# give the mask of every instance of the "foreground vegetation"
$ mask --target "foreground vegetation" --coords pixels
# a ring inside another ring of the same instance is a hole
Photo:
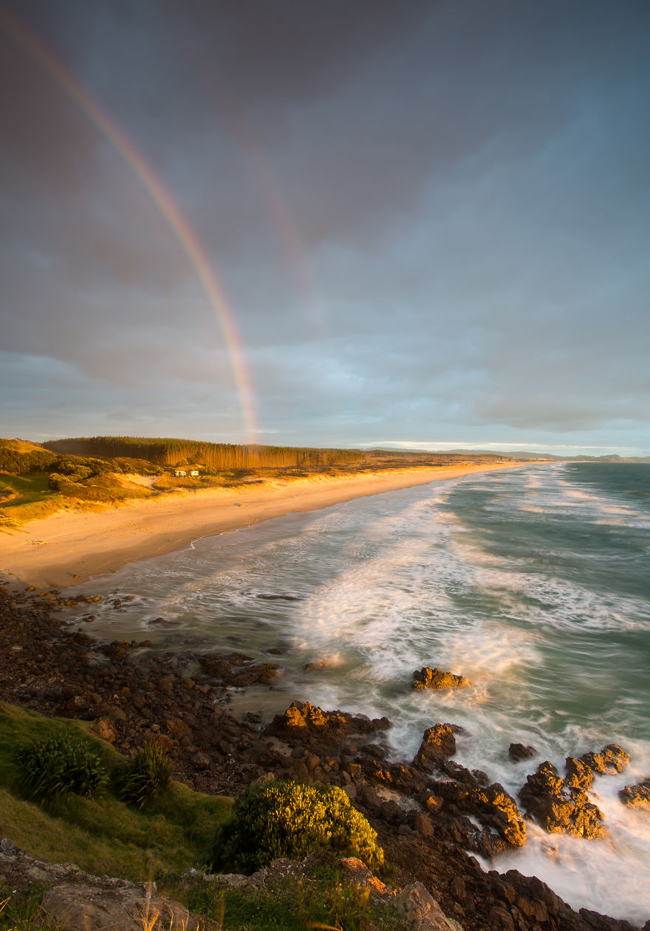
[[[217,831],[210,861],[217,872],[228,869],[249,873],[268,865],[275,859],[283,857],[299,860],[318,849],[329,848],[343,855],[360,858],[373,870],[383,865],[383,852],[376,842],[378,836],[365,817],[352,806],[346,793],[335,785],[307,785],[273,781],[266,784],[250,786],[236,802],[232,815]]]
[[[371,902],[368,890],[363,890],[350,880],[349,875],[335,855],[327,850],[315,855],[304,871],[297,875],[288,874],[262,890],[245,890],[229,889],[225,891],[211,883],[190,887],[177,883],[167,887],[171,896],[184,902],[192,912],[214,922],[226,931],[244,928],[248,931],[303,931],[307,928],[322,928],[338,931],[402,931],[409,926],[395,904]]]
[[[109,788],[90,797],[69,793],[51,793],[50,801],[39,802],[25,786],[16,754],[17,748],[38,741],[59,739],[83,741],[102,762],[108,772],[125,767],[128,761],[111,746],[93,736],[85,722],[43,717],[30,711],[0,702],[0,803],[2,834],[40,859],[75,863],[90,873],[115,875],[135,881],[145,881],[154,876],[180,872],[188,867],[207,863],[216,829],[230,814],[232,801],[226,798],[204,795],[174,781],[143,809],[118,799]]]
[[[159,749],[142,750],[127,759],[91,733],[90,723],[50,717],[0,702],[0,833],[40,860],[75,863],[90,874],[119,876],[133,881],[157,880],[160,892],[184,902],[192,912],[222,928],[255,931],[300,931],[306,927],[326,927],[348,931],[401,929],[402,923],[393,905],[370,903],[369,894],[355,886],[336,854],[361,856],[370,866],[380,866],[384,859],[373,829],[338,787],[273,782],[250,787],[232,811],[232,799],[203,795],[169,779],[169,768]],[[189,867],[208,867],[211,861],[224,872],[258,869],[276,857],[300,858],[317,851],[302,872],[273,875],[264,888],[224,888],[218,884],[184,880],[179,875]],[[0,931],[33,931],[55,927],[38,909],[47,885],[20,892],[0,888]]]

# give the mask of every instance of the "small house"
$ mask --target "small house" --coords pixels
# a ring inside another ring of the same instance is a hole
[[[176,477],[186,477],[186,471],[184,470],[176,469],[174,473]]]
[[[190,476],[193,477],[198,477],[200,473],[199,472],[198,470],[194,470],[190,471]]]

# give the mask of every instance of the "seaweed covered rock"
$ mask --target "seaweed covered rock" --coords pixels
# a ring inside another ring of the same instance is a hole
[[[423,690],[427,689],[440,690],[465,687],[471,685],[471,681],[468,678],[435,668],[424,667],[420,670],[413,673],[413,679],[412,688],[416,690]]]
[[[347,794],[336,785],[305,785],[272,781],[250,786],[235,803],[232,817],[217,830],[212,851],[212,863],[215,869],[242,870],[249,873],[268,865],[276,858],[301,859],[318,849],[327,848],[344,855],[358,857],[371,869],[383,864],[383,852],[376,842],[377,835],[364,816],[353,807]]]

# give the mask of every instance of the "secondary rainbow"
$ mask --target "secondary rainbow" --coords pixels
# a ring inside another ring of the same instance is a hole
[[[83,87],[69,69],[29,30],[12,14],[5,10],[0,10],[0,27],[10,39],[41,67],[44,72],[56,81],[69,98],[126,162],[156,205],[189,260],[199,279],[206,298],[217,318],[226,344],[234,381],[238,395],[247,443],[256,443],[257,429],[252,387],[244,359],[244,354],[231,309],[203,248],[189,222],[152,168],[120,128]]]

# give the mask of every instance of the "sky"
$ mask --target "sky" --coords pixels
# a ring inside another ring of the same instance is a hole
[[[288,445],[530,449],[564,453],[650,455],[650,3],[643,0],[263,0],[0,0],[0,435],[30,439],[125,434]]]

